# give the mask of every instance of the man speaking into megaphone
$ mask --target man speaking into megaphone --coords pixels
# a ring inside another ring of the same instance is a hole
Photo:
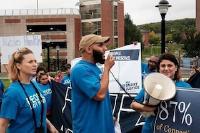
[[[159,58],[158,65],[158,72],[160,73],[155,73],[151,74],[145,78],[144,85],[144,89],[141,90],[135,98],[135,99],[131,104],[131,108],[135,109],[137,111],[142,113],[146,112],[150,112],[150,114],[156,110],[157,104],[159,104],[159,102],[164,100],[168,100],[174,96],[176,91],[175,87],[187,88],[191,88],[191,87],[188,83],[181,81],[180,80],[180,67],[178,62],[175,56],[171,54],[167,53],[163,53]],[[145,120],[145,123],[142,129],[142,133],[153,133],[153,128],[155,120],[155,115],[149,115]]]

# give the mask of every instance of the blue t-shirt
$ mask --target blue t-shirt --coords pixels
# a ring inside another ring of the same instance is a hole
[[[7,130],[8,133],[25,133],[23,132],[30,133],[34,133],[35,125],[34,126],[34,121],[31,109],[31,107],[27,98],[24,91],[23,90],[18,81],[16,81],[12,83],[11,84],[5,92],[3,96],[2,105],[0,114],[0,118],[10,119],[10,123]],[[31,102],[32,102],[34,111],[36,116],[36,122],[38,127],[40,126],[41,110],[41,103],[37,94],[34,89],[32,84],[23,84],[24,88],[28,95]],[[43,119],[42,124],[46,133],[46,102],[45,98],[41,95],[44,103]],[[39,88],[36,83],[34,83],[35,85],[38,89],[41,92]]]
[[[2,81],[0,79],[0,108],[1,106],[2,100],[4,89],[4,85]]]
[[[142,129],[142,133],[153,133],[154,122],[155,120],[155,116],[151,116],[145,119],[145,123]],[[144,89],[142,89],[135,98],[135,101],[139,103],[143,103],[144,99],[145,92]],[[182,81],[179,81],[175,82],[176,87],[183,88],[191,88],[191,86],[187,83]]]
[[[47,106],[47,111],[48,113],[51,109],[51,107],[52,101],[51,103],[52,97],[52,91],[49,83],[45,85],[41,84],[37,82],[39,87],[42,91],[42,93],[46,100]]]
[[[148,64],[144,63],[142,63],[141,66],[142,72],[141,70],[142,74],[144,73],[147,74],[151,73],[150,72],[150,71],[148,67]]]
[[[71,76],[65,75],[61,81],[61,83],[67,85],[67,86],[71,86],[71,82],[70,77]]]
[[[101,76],[102,74],[100,70],[96,65],[83,60],[81,60],[74,66],[71,72],[72,94],[72,112],[73,132],[76,133],[114,133],[114,124],[112,114],[111,104],[109,94],[109,92],[107,92],[106,96],[103,101],[97,101],[93,99],[94,95],[95,97],[98,91],[99,91],[100,87]]]

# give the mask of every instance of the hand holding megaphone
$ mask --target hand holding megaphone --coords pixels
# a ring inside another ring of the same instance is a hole
[[[105,59],[104,68],[107,68],[109,71],[113,66],[115,64],[114,59],[112,55],[107,55],[107,58]]]
[[[144,80],[144,84],[145,94],[143,104],[145,105],[154,106],[158,105],[161,101],[165,101],[170,99],[174,97],[176,93],[176,87],[174,82],[168,77],[160,73],[152,73],[148,75],[147,75],[145,79]],[[143,113],[146,117],[153,114],[152,112],[145,112]]]

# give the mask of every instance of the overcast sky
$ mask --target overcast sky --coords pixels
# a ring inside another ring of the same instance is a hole
[[[130,14],[134,24],[138,25],[153,22],[157,22],[161,20],[161,18],[158,9],[154,6],[158,4],[160,0],[124,0],[125,12],[126,13]],[[169,10],[166,16],[166,20],[172,20],[186,18],[195,18],[196,14],[195,12],[196,10],[196,0],[168,0],[168,1],[172,6]],[[0,0],[0,9],[36,9],[37,7],[37,0]],[[38,0],[38,4],[40,9],[47,8],[78,8],[78,7],[74,5],[80,0]]]

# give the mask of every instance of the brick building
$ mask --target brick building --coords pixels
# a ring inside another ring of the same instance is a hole
[[[142,41],[144,45],[144,46],[148,46],[149,44],[149,34],[150,32],[149,31],[141,30],[142,37]]]
[[[123,1],[117,0],[80,0],[80,9],[82,28],[82,35],[84,35],[92,33],[104,36],[110,36],[111,38],[110,42],[109,43],[113,44],[111,48],[124,46],[124,5]]]
[[[69,62],[80,54],[78,52],[78,47],[81,36],[81,21],[79,13],[77,9],[65,9],[45,9],[33,10],[35,9],[29,10],[0,10],[0,36],[14,36],[29,35],[33,34],[37,35],[41,35],[42,41],[43,55],[43,59],[49,63],[48,66],[50,65],[50,71],[54,71],[57,70],[55,63],[57,59],[59,59],[60,69],[62,66],[62,64]],[[57,52],[56,50],[57,47]]]
[[[196,0],[196,27],[198,32],[200,32],[200,0]]]

